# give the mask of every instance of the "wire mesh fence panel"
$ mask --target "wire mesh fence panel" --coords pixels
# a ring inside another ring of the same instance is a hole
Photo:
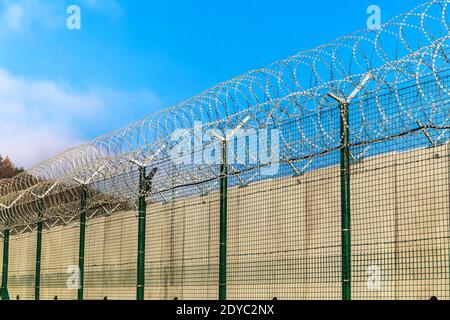
[[[352,166],[352,191],[351,196],[352,206],[352,267],[353,275],[352,290],[354,299],[394,299],[396,295],[395,270],[396,252],[395,245],[397,236],[396,223],[396,200],[397,196],[396,185],[396,153],[385,154],[365,160]]]
[[[340,212],[339,169],[332,165],[339,160],[336,148],[332,146],[327,150],[316,155],[306,154],[298,127],[314,136],[314,121],[319,117],[325,122],[332,136],[337,124],[329,121],[338,114],[337,109],[331,109],[319,115],[310,115],[300,119],[295,119],[279,124],[276,128],[284,141],[288,140],[293,149],[284,151],[291,156],[291,161],[282,163],[268,171],[269,175],[265,179],[261,168],[254,170],[248,182],[229,191],[229,207],[230,219],[229,226],[230,248],[229,255],[230,263],[229,278],[231,298],[242,299],[258,298],[263,299],[341,299],[341,287]]]
[[[135,212],[117,212],[113,216],[101,217],[96,217],[89,220],[87,229],[86,246],[85,283],[86,299],[134,300],[136,296],[136,265],[137,243],[137,218]]]
[[[318,169],[318,171],[311,173],[306,176],[306,199],[307,251],[307,266],[307,294],[306,299],[342,299],[341,284],[341,260],[340,207],[339,174],[339,170],[335,167]]]
[[[117,220],[113,217],[107,220],[106,235],[106,251],[105,249],[106,266],[114,266],[113,271],[110,275],[115,275],[116,282],[109,287],[110,294],[104,294],[113,298],[128,299],[135,299],[136,295],[136,272],[137,236],[136,232],[137,228],[137,220],[135,212],[125,212],[122,220]]]
[[[98,218],[89,219],[87,223],[86,241],[85,270],[84,282],[85,290],[85,298],[91,300],[100,300],[106,298],[105,290],[110,284],[114,282],[115,278],[111,273],[115,266],[107,266],[105,262],[105,246],[107,243],[105,237],[105,233],[106,217],[96,217]],[[116,253],[120,257],[120,251]]]
[[[43,231],[42,252],[41,279],[41,296],[43,300],[77,300],[77,292],[79,285],[79,263],[78,259],[79,255],[79,223],[73,222],[64,226],[57,226]]]
[[[396,154],[384,155],[356,165],[354,169],[355,192],[353,194],[355,203],[354,224],[354,241],[352,253],[354,259],[353,274],[354,299],[428,299],[434,296],[440,299],[449,299],[449,215],[448,144],[445,145]]]
[[[9,259],[9,283],[8,288],[11,299],[17,299],[30,300],[34,299],[35,274],[36,262],[35,258],[36,256],[36,232],[30,232],[22,234],[11,235],[9,244],[11,253]]]
[[[151,204],[148,210],[147,243],[146,274],[146,299],[218,299],[218,248],[219,244],[218,231],[218,216],[219,206],[217,193],[212,193],[204,196],[176,200],[163,204]]]
[[[449,227],[449,208],[448,145],[416,151],[412,156],[406,153],[399,156],[398,176],[397,183],[399,193],[397,226],[398,230],[398,256],[396,272],[398,276],[398,298],[403,299],[424,299],[435,296],[441,299],[449,299]],[[406,174],[410,176],[405,179]]]
[[[434,296],[440,299],[449,299],[449,179],[448,126],[434,126],[433,123],[448,123],[449,110],[446,97],[440,94],[435,82],[426,77],[413,85],[409,83],[403,84],[394,98],[389,91],[378,97],[376,104],[370,95],[360,103],[360,108],[364,108],[364,119],[356,107],[350,117],[350,132],[354,132],[351,137],[353,145],[351,149],[353,157],[351,170],[352,250],[352,287],[354,299],[429,299]],[[372,126],[371,132],[378,131],[378,138],[374,141],[364,141],[362,132],[366,131]],[[440,84],[447,86],[449,78],[446,71],[440,74]],[[417,119],[409,130],[405,130],[412,117]],[[389,121],[389,129],[379,124]],[[432,125],[428,127],[422,125],[426,121]],[[383,105],[382,111],[377,105]],[[423,108],[425,102],[429,107]]]
[[[229,194],[229,240],[228,261],[229,271],[228,278],[230,299],[271,299],[275,297],[279,299],[295,298],[300,299],[304,298],[306,283],[306,275],[305,210],[305,194],[300,178],[282,179],[255,183],[241,188],[232,189]]]

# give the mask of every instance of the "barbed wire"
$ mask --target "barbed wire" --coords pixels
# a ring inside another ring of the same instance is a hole
[[[125,208],[134,203],[139,195],[138,164],[159,169],[147,194],[151,201],[168,201],[176,197],[207,193],[216,188],[220,172],[216,163],[177,164],[182,156],[174,152],[180,143],[173,136],[178,130],[200,142],[199,153],[206,148],[218,150],[220,141],[203,138],[212,130],[225,137],[227,130],[235,128],[246,119],[243,129],[265,129],[278,130],[280,141],[268,151],[280,153],[277,162],[297,175],[317,168],[312,161],[314,157],[339,150],[340,142],[338,103],[329,97],[329,93],[339,97],[346,97],[356,88],[361,89],[352,101],[351,145],[362,151],[352,157],[360,159],[377,153],[369,148],[374,142],[391,141],[402,135],[420,133],[433,145],[444,143],[449,139],[450,120],[449,97],[449,40],[450,36],[447,10],[450,0],[435,0],[421,5],[393,19],[376,30],[362,30],[329,43],[273,63],[263,68],[251,71],[220,84],[193,98],[168,109],[153,114],[138,122],[68,150],[35,166],[12,179],[0,180],[0,225],[1,229],[32,224],[44,220],[73,217],[80,213],[80,188],[88,186],[88,209],[103,207],[106,211]],[[254,173],[255,169],[274,164],[259,161],[257,148],[247,145],[245,153],[254,162],[243,164],[230,164],[230,171],[237,184],[244,185],[265,177]],[[364,86],[358,87],[368,74],[370,78]],[[391,150],[398,151],[402,148],[392,144]],[[37,208],[38,198],[44,204]]]

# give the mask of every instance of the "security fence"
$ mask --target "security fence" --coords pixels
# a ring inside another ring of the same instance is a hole
[[[15,178],[0,181],[0,227],[2,231],[2,299],[11,299],[299,299],[450,299],[450,123],[447,7],[449,0],[435,0],[394,19],[376,31],[364,30],[225,82],[184,103],[153,115],[137,123],[67,151],[34,167]]]

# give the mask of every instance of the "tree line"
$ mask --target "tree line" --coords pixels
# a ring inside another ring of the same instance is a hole
[[[24,170],[25,169],[16,167],[12,161],[11,161],[7,155],[4,159],[0,154],[0,179],[6,179],[11,178],[24,171]]]

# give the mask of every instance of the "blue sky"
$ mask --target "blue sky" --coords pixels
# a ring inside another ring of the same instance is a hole
[[[0,154],[9,156],[19,165],[27,167],[69,147],[135,121],[155,111],[187,99],[220,82],[247,71],[353,32],[366,26],[368,5],[376,4],[381,7],[383,22],[424,2],[416,0],[403,1],[371,0],[311,0],[307,1],[293,0],[146,0],[0,0]],[[77,4],[81,9],[82,30],[68,30],[66,26],[67,6]]]

